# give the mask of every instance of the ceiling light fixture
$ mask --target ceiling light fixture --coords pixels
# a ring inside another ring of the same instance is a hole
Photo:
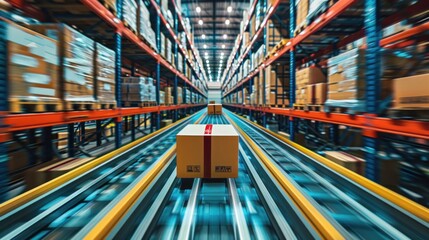
[[[226,45],[225,47],[225,44],[222,44],[222,48],[225,49]]]
[[[203,33],[201,37],[203,38],[201,39],[203,39],[207,38],[206,37],[205,33],[204,35]]]
[[[227,39],[227,34],[224,34],[223,37],[223,39]]]
[[[232,6],[228,6],[227,8],[227,12],[230,12],[228,13],[232,12]]]
[[[226,25],[229,25],[230,24],[230,20],[228,19],[226,19],[225,22]]]
[[[201,9],[198,5],[196,8],[196,12],[199,13],[201,12]]]
[[[206,43],[205,45],[204,43],[203,48],[206,49],[207,47]]]
[[[199,19],[201,20],[198,20],[198,24],[201,25],[203,25],[203,20]]]

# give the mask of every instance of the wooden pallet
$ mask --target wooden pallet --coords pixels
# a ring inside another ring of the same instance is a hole
[[[324,105],[322,104],[315,104],[313,105],[307,105],[307,111],[315,111],[324,112]]]
[[[156,102],[154,101],[145,101],[141,102],[135,101],[124,101],[123,104],[124,107],[146,107],[157,106]]]
[[[359,111],[354,110],[356,109],[346,107],[330,106],[324,106],[324,112],[341,113],[350,114],[354,115],[355,114],[362,113]]]
[[[303,22],[295,28],[294,32],[294,36],[296,36],[300,34],[308,25],[307,26],[307,21],[305,21]]]
[[[36,100],[28,100],[16,99],[13,98],[9,99],[9,112],[12,113],[32,113],[51,112],[62,111],[63,109],[63,105],[61,101],[59,100],[48,100],[44,99]]]
[[[293,107],[295,110],[299,110],[308,111],[307,106],[308,105],[302,104],[294,104]]]
[[[103,0],[99,0],[100,4],[101,2],[103,6],[116,16],[117,12],[115,8],[110,4],[107,1]]]
[[[429,120],[429,108],[392,108],[394,109],[389,109],[387,112],[388,117],[393,119],[400,120],[415,120],[428,122]]]
[[[266,105],[269,107],[274,108],[288,108],[289,106],[290,105],[282,104],[274,104],[270,105]]]
[[[65,105],[65,111],[77,111],[90,110],[94,110],[98,109],[98,103],[90,101],[66,101],[64,105]]]
[[[129,24],[129,22],[128,24],[125,20],[123,23],[124,23],[124,26],[134,33],[136,35],[137,35],[137,31],[133,29],[132,28]]]
[[[96,105],[99,105],[95,108],[100,109],[116,109],[117,107],[117,103],[115,102],[101,102]]]

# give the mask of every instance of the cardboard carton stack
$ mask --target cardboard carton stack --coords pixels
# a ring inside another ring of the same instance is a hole
[[[311,104],[316,104],[312,101],[316,98],[321,99],[324,97],[322,96],[318,96],[313,98],[311,94],[309,97],[308,88],[313,89],[312,85],[325,82],[326,81],[326,77],[320,68],[316,67],[307,67],[296,72],[296,104],[300,105]],[[317,85],[323,90],[323,85]],[[320,94],[327,94],[323,92],[319,91]]]
[[[174,98],[172,94],[172,92],[173,88],[171,87],[166,87],[165,90],[165,103],[166,105],[170,105],[174,104]]]
[[[154,31],[151,26],[150,17],[150,13],[147,7],[143,1],[139,0],[138,3],[138,8],[139,6],[138,13],[138,35],[149,43],[151,47],[157,50],[156,40],[156,36]]]
[[[238,175],[238,146],[239,141],[238,134],[231,125],[187,125],[184,129],[179,132],[176,137],[177,143],[177,178],[236,178]]]
[[[365,49],[358,49],[356,48],[329,59],[328,62],[328,99],[327,104],[334,106],[354,107],[357,109],[364,109],[365,103],[365,82],[366,76],[365,61]],[[392,94],[392,79],[405,76],[417,65],[417,61],[412,56],[412,54],[405,54],[400,51],[383,50],[381,53],[381,82],[380,86],[381,90],[381,98],[383,99]]]
[[[123,0],[123,19],[124,25],[136,33],[137,33],[137,14],[138,6],[136,1],[134,0]]]
[[[267,35],[265,43],[265,45],[267,49],[267,54],[273,53],[274,46],[275,47],[276,47],[278,43],[282,41],[288,34],[286,29],[274,23],[273,20],[268,20],[266,27],[267,27]]]
[[[115,91],[115,52],[112,50],[98,43],[96,45],[96,93],[97,101],[101,104],[116,104]]]
[[[58,54],[61,58],[60,60],[63,76],[60,76],[60,81],[63,81],[62,96],[66,103],[66,110],[73,110],[71,104],[76,103],[95,103],[94,84],[94,63],[95,45],[94,41],[72,28],[64,24],[35,24],[28,27],[51,38],[59,42]]]
[[[118,13],[117,12],[116,4],[116,0],[104,0],[100,1],[100,2],[104,3],[105,7],[106,5],[108,9],[112,11],[113,11],[114,14]]]
[[[221,115],[222,113],[222,104],[208,104],[207,107],[207,114],[210,115]]]
[[[306,18],[308,13],[309,5],[309,0],[298,0],[295,2],[296,8],[296,29],[301,29],[306,26]]]
[[[4,48],[0,50],[1,58],[7,61],[0,63],[7,68],[6,75],[2,77],[8,78],[9,92],[10,112],[17,112],[26,111],[26,109],[21,109],[19,102],[23,101],[46,102],[50,102],[61,108],[60,101],[61,97],[59,89],[59,66],[58,45],[56,41],[30,30],[9,22],[0,21],[0,42],[5,43]],[[41,112],[45,109],[36,109],[36,112]]]
[[[151,102],[156,101],[156,97],[155,92],[156,88],[153,83],[153,79],[148,77],[123,77],[122,80],[122,98],[124,103],[130,103]]]
[[[394,98],[393,103],[393,107],[396,109],[402,109],[421,110],[425,110],[429,109],[429,74],[421,74],[402,78],[398,78],[394,80],[393,87]],[[425,85],[427,87],[421,87]]]
[[[182,87],[177,87],[177,102],[178,104],[182,104],[183,102],[183,94]]]

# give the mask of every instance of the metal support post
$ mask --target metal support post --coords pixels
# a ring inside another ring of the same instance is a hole
[[[115,47],[115,85],[117,105],[122,107],[121,94],[121,76],[122,56],[121,52],[122,42],[122,38],[120,33],[116,32],[114,35]],[[115,121],[115,148],[119,148],[122,144],[122,125],[121,121]],[[117,17],[122,20],[123,6],[123,2],[122,0],[118,0],[116,1],[117,13]]]
[[[295,62],[295,50],[293,47],[290,51],[290,70],[289,68],[290,75],[290,79],[289,100],[289,107],[292,108],[294,103],[295,103],[295,88],[296,80],[295,67],[296,69]],[[295,26],[295,0],[290,0],[290,19],[289,21],[290,25],[289,32],[291,40],[294,36]],[[295,137],[295,133],[294,120],[291,116],[289,119],[289,132],[290,140],[294,141]]]
[[[135,129],[136,131],[135,115],[131,116],[131,140],[134,141],[135,141],[136,137],[135,133],[136,135]]]
[[[177,91],[178,81],[178,77],[179,76],[175,75],[174,80],[174,88],[173,90],[174,94],[173,99],[174,97],[174,105],[177,105]],[[178,49],[178,45],[176,41],[174,45],[175,58],[175,62],[178,67],[180,65],[178,64],[182,64],[182,70],[183,68],[183,60],[181,63],[177,62],[179,61],[178,54],[179,54]],[[178,34],[178,14],[176,10],[174,12],[174,30],[177,37]],[[178,111],[176,108],[173,113],[173,122],[176,122],[178,119]]]
[[[378,112],[379,108],[381,76],[380,61],[381,63],[380,44],[381,35],[380,14],[379,15],[380,7],[380,0],[365,0],[365,20],[364,18],[365,31],[367,38],[367,48],[365,52],[366,86],[366,112],[375,116]],[[380,178],[380,165],[379,160],[377,157],[377,153],[379,146],[379,141],[376,132],[368,134],[364,133],[364,142],[366,166],[366,177],[376,182],[378,182]]]
[[[85,122],[82,122],[80,125],[80,134],[81,144],[83,144],[84,143],[86,139],[85,138],[86,131],[84,130],[86,130],[85,127]]]
[[[28,162],[29,166],[31,166],[37,163],[36,146],[37,142],[35,129],[29,129],[27,132],[27,136],[28,142],[31,147],[30,148],[34,151],[29,151],[28,154]]]
[[[69,123],[71,124],[68,124],[68,137],[67,141],[68,157],[74,157],[75,155],[75,136],[74,127],[74,123]]]
[[[161,75],[160,77],[161,72],[161,68],[160,61],[158,61],[156,67],[156,103],[159,107],[160,101],[160,85]],[[157,47],[160,51],[161,47],[161,24],[160,15],[157,15],[156,20],[156,29],[157,43]],[[155,121],[153,122],[151,122],[151,126],[154,125],[153,123],[155,123],[156,130],[160,129],[160,116],[158,112],[156,115]],[[157,4],[160,5],[160,0],[156,0]]]
[[[99,146],[102,144],[102,130],[103,132],[102,124],[101,120],[96,120],[96,145]]]
[[[330,138],[334,145],[335,144],[337,147],[340,144],[339,139],[339,126],[336,124],[332,124],[330,130]]]

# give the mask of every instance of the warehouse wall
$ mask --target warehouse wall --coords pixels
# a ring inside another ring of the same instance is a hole
[[[208,92],[208,101],[215,101],[217,103],[221,103],[221,90],[219,89],[220,90],[209,89]]]

